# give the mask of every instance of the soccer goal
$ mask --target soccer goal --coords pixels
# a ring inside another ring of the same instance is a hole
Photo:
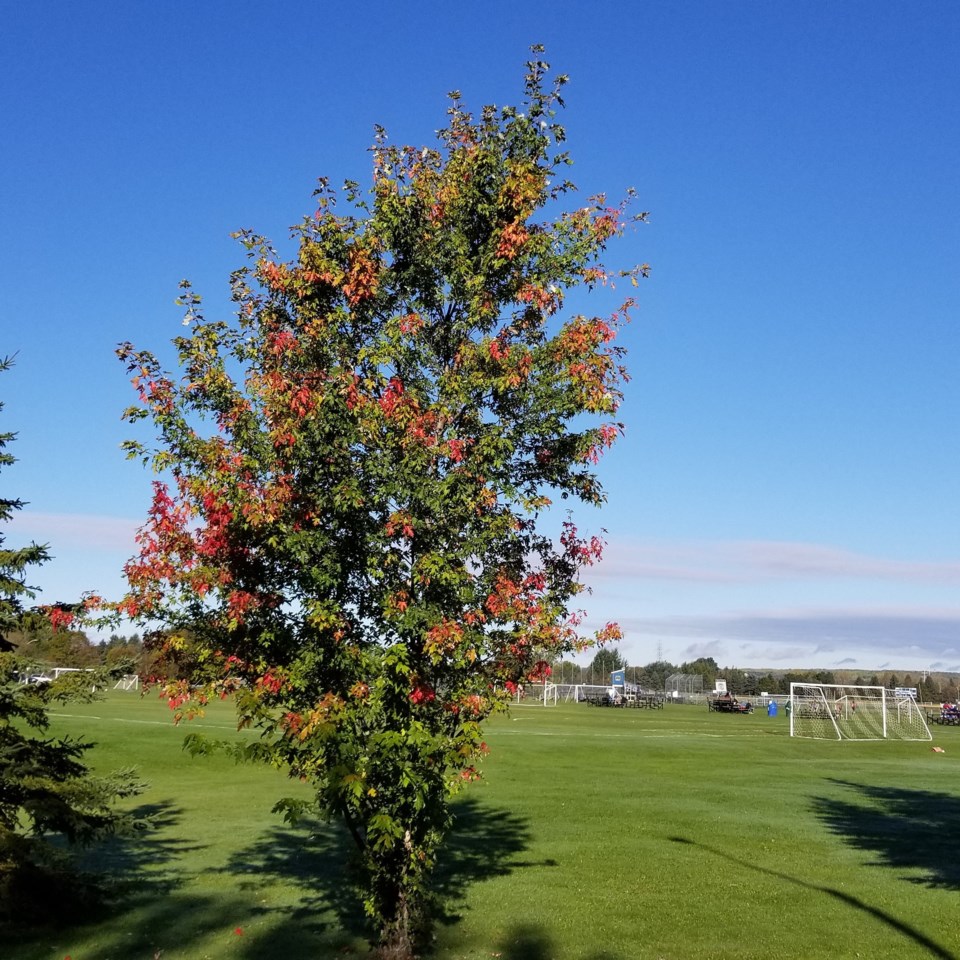
[[[820,739],[876,740],[883,739],[910,740],[931,740],[931,735],[923,713],[911,696],[896,695],[880,686],[864,686],[806,683],[791,683],[790,696],[790,736]]]

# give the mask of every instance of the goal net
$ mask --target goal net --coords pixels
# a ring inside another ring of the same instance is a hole
[[[807,683],[791,683],[790,696],[790,736],[820,739],[876,740],[883,739],[910,740],[931,740],[931,735],[922,712],[912,697],[896,695],[882,687]]]
[[[558,701],[558,694],[559,686],[550,682],[536,682],[538,683],[518,684],[511,698],[511,703],[516,706],[531,706],[539,704],[546,706],[556,706]]]

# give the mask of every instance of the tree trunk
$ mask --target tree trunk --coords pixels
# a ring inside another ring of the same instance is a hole
[[[381,932],[381,941],[374,955],[379,960],[415,960],[414,945],[410,927],[410,916],[406,896],[400,891],[397,901],[397,909],[394,919],[385,924]]]

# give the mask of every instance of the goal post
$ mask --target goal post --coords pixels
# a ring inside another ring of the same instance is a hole
[[[839,740],[931,740],[931,735],[924,716],[912,696],[891,692],[879,686],[809,683],[790,683],[790,736]]]
[[[791,683],[789,704],[790,730],[791,737],[807,737],[815,739],[841,739],[841,734],[835,719],[834,713],[827,699],[826,692],[822,685]]]

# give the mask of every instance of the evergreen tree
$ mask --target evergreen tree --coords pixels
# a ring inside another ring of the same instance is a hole
[[[668,677],[678,672],[677,666],[669,661],[659,660],[647,664],[641,668],[639,675],[639,681],[645,689],[655,691],[663,691]]]
[[[21,628],[24,611],[23,600],[35,598],[35,589],[27,584],[28,570],[45,562],[49,557],[47,547],[33,543],[18,549],[9,549],[5,546],[6,538],[1,526],[9,523],[15,513],[25,505],[22,500],[0,497],[0,652],[9,652],[15,648],[12,635]],[[6,449],[16,436],[15,432],[0,433],[0,469],[15,463],[15,459]],[[6,372],[12,364],[12,358],[5,358],[0,361],[0,372]],[[4,405],[0,401],[0,412]]]
[[[590,673],[596,683],[608,683],[612,672],[626,667],[626,662],[616,647],[600,648],[594,656],[589,668]]]
[[[78,887],[70,878],[67,858],[60,847],[48,842],[49,835],[58,835],[71,844],[84,844],[127,825],[129,819],[114,812],[114,801],[139,792],[142,787],[130,770],[103,777],[92,777],[81,758],[93,745],[77,739],[48,737],[48,709],[51,704],[91,697],[91,674],[69,674],[52,683],[27,683],[35,664],[14,653],[10,635],[21,630],[32,615],[22,607],[24,598],[33,598],[36,590],[27,584],[28,570],[48,559],[47,548],[34,543],[19,549],[6,549],[4,535],[0,532],[0,743],[0,912],[23,919],[35,908],[49,909],[51,898],[57,898],[62,911],[62,896]],[[0,522],[8,522],[23,501],[0,498]],[[47,611],[55,626],[68,626],[73,614],[58,605]],[[0,433],[0,466],[9,466],[15,459],[5,450],[16,434]],[[0,372],[10,368],[10,359],[0,360]]]

